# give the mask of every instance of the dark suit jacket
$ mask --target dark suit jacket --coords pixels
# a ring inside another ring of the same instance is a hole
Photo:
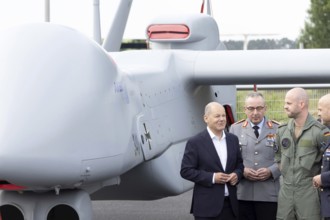
[[[327,147],[324,153],[322,161],[321,178],[322,185],[320,194],[321,200],[321,211],[322,217],[330,217],[330,207],[329,209],[330,203],[330,140],[327,145]]]
[[[224,195],[225,189],[224,184],[213,184],[212,181],[214,172],[223,172],[228,174],[234,172],[237,174],[239,181],[242,177],[244,167],[237,136],[226,132],[227,154],[227,159],[226,170],[224,170],[212,140],[206,128],[204,131],[189,139],[186,146],[181,166],[181,175],[182,177],[195,183],[193,193],[191,212],[194,216],[201,217],[215,217],[219,215],[222,209],[224,201]],[[238,205],[236,187],[229,184],[227,184],[231,205],[236,216],[238,216]]]

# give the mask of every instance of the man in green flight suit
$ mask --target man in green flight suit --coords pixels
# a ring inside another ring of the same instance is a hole
[[[310,115],[308,108],[309,100],[307,92],[301,88],[293,88],[286,93],[284,108],[290,119],[288,123],[279,126],[276,136],[277,150],[275,155],[275,159],[278,163],[282,174],[283,180],[281,184],[278,200],[277,220],[320,220],[320,201],[318,191],[312,184],[312,177],[320,173],[322,155],[329,137],[329,132],[328,128],[320,123]]]

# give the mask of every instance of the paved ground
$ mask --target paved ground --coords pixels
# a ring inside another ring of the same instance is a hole
[[[194,220],[193,216],[189,212],[190,208],[192,191],[188,191],[188,192],[178,196],[165,198],[160,200],[150,201],[93,201],[94,220],[171,220],[175,219],[182,220]]]

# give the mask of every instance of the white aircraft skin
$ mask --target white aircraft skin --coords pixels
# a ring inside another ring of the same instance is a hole
[[[75,30],[64,26],[46,23],[29,24],[11,28],[0,34],[0,190],[0,211],[2,220],[12,219],[19,220],[69,219],[92,220],[91,200],[129,199],[150,200],[181,194],[192,188],[193,184],[181,178],[179,172],[186,139],[206,128],[203,119],[204,106],[211,101],[216,101],[236,111],[236,84],[330,83],[330,50],[223,51],[218,37],[218,30],[212,18],[204,14],[178,16],[176,23],[168,17],[169,24],[185,24],[190,29],[190,36],[184,39],[150,39],[153,50],[146,50],[119,52],[109,52],[105,49],[116,50],[109,39],[104,48]],[[118,7],[127,12],[131,0],[121,2],[128,7]],[[166,18],[162,18],[151,24],[166,24]],[[205,31],[208,27],[214,31]]]

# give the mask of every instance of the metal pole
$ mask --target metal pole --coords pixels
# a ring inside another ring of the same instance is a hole
[[[50,22],[50,0],[45,0],[45,22]]]

